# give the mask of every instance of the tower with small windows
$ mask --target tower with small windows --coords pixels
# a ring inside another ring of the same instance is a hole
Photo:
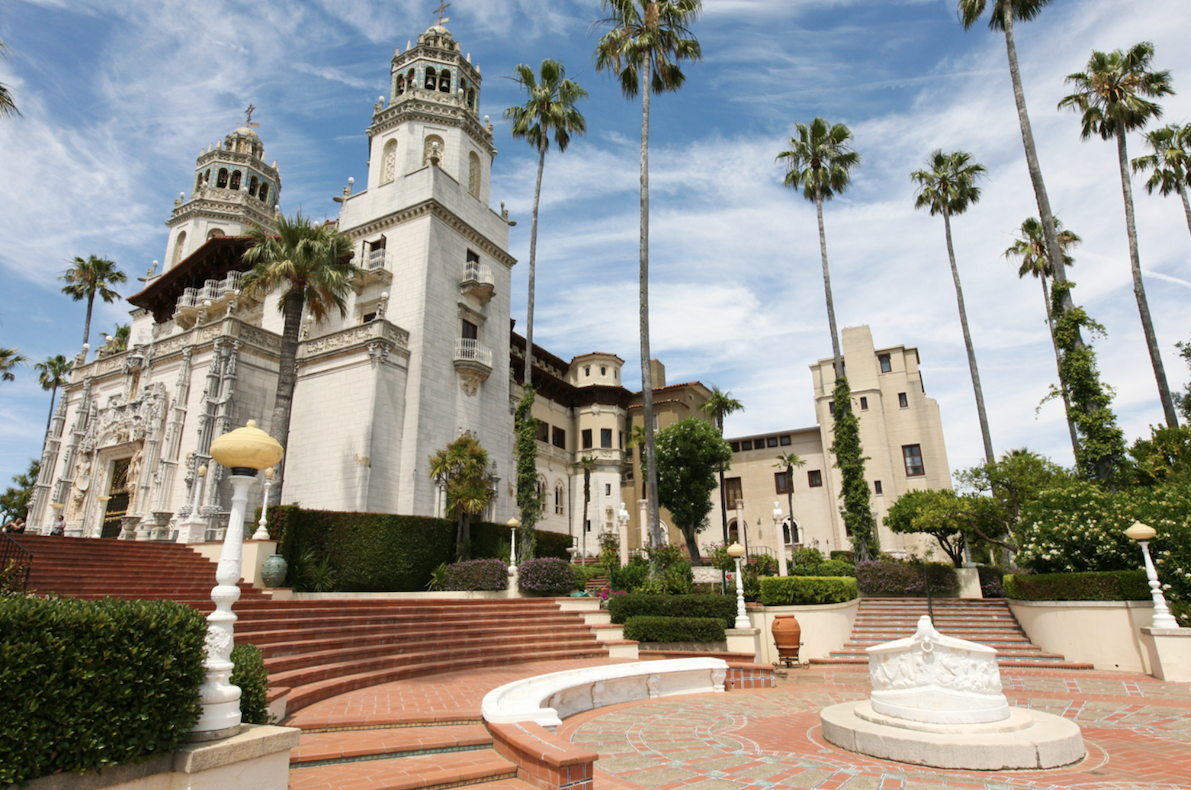
[[[252,228],[272,229],[281,187],[276,160],[271,166],[264,162],[264,146],[252,128],[246,125],[235,130],[221,141],[210,145],[198,156],[192,190],[188,198],[185,193],[179,195],[167,224],[170,234],[162,273],[166,272],[212,237],[243,235]]]

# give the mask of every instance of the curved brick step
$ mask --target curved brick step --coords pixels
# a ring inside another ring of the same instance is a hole
[[[290,766],[329,764],[367,757],[375,759],[387,757],[411,757],[433,752],[450,752],[490,748],[494,739],[482,723],[468,724],[339,731],[333,732],[302,732],[299,746],[291,751]]]
[[[389,790],[433,790],[495,781],[510,782],[516,781],[517,766],[499,755],[492,748],[454,753],[366,760],[310,767],[294,767],[290,769],[289,790],[331,790],[335,788],[366,788]],[[529,789],[526,783],[518,783]]]
[[[432,642],[442,645],[444,650],[471,645],[500,646],[515,645],[533,641],[548,636],[556,643],[559,637],[559,628],[543,629],[522,628],[503,633],[499,630],[491,630],[480,634],[468,633],[446,638],[441,633],[430,637],[385,629],[374,633],[338,633],[334,635],[318,638],[308,632],[302,633],[301,638],[293,641],[269,641],[259,638],[266,634],[293,639],[293,632],[238,633],[242,640],[259,647],[265,659],[323,655],[329,651],[370,648],[379,648],[399,652],[414,647],[424,648]],[[590,628],[583,626],[570,626],[566,638],[576,640],[589,640],[593,637]]]

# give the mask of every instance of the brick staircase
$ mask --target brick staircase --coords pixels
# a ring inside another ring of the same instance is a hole
[[[933,604],[935,628],[943,634],[996,648],[999,665],[1020,668],[1037,668],[1078,670],[1093,669],[1092,664],[1067,661],[1061,654],[1048,653],[1031,643],[1004,599],[936,599]],[[811,659],[811,665],[868,665],[867,647],[912,635],[916,631],[918,618],[929,613],[927,599],[889,598],[867,598],[861,600],[850,638],[839,651],[833,651],[827,658]]]
[[[315,702],[362,687],[444,672],[530,661],[608,657],[609,649],[601,644],[615,638],[586,623],[582,612],[564,610],[554,599],[473,600],[371,599],[328,601],[273,601],[269,594],[241,581],[241,597],[235,606],[237,640],[261,647],[270,681],[270,701],[287,694],[286,715]],[[217,565],[181,544],[33,536],[13,536],[34,556],[27,589],[43,594],[52,592],[90,600],[104,598],[177,600],[209,613],[213,608],[210,597]]]

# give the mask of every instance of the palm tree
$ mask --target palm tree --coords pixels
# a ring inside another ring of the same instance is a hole
[[[15,381],[15,376],[13,370],[17,365],[27,363],[27,358],[16,349],[0,347],[0,381]]]
[[[831,125],[818,116],[810,125],[796,124],[798,136],[789,138],[790,149],[779,154],[776,160],[785,162],[787,171],[784,182],[786,186],[795,189],[802,188],[804,197],[815,203],[817,215],[825,292],[836,380],[844,378],[843,361],[836,324],[828,263],[822,208],[823,202],[844,191],[850,185],[850,173],[860,162],[860,155],[851,148],[852,133],[843,123]]]
[[[1154,171],[1145,184],[1148,194],[1152,194],[1157,188],[1163,197],[1177,191],[1182,200],[1189,229],[1191,231],[1191,203],[1188,199],[1187,187],[1191,180],[1191,125],[1170,124],[1164,127],[1150,131],[1145,136],[1154,153],[1132,160],[1133,172]]]
[[[1019,279],[1031,274],[1040,281],[1044,298],[1044,310],[1047,317],[1048,328],[1055,354],[1057,368],[1061,367],[1061,354],[1055,335],[1051,311],[1051,299],[1046,279],[1051,276],[1050,260],[1046,252],[1046,241],[1038,218],[1031,217],[1022,222],[1019,239],[1004,252],[1004,257],[1008,259],[1020,258]],[[1075,261],[1067,252],[1067,248],[1081,243],[1082,239],[1071,231],[1062,229],[1061,221],[1055,218],[1056,232],[1062,252],[1064,266],[1071,266]],[[1060,387],[1073,450],[1077,459],[1079,454],[1079,439],[1071,413],[1070,399],[1065,388]]]
[[[126,275],[118,269],[113,261],[90,255],[86,260],[76,256],[71,266],[58,278],[66,283],[61,290],[75,301],[87,300],[87,308],[84,329],[83,345],[89,345],[89,332],[95,296],[99,296],[105,303],[112,303],[121,296],[110,286],[127,282]]]
[[[546,153],[552,132],[560,153],[565,152],[572,134],[585,134],[586,121],[574,105],[578,100],[587,98],[588,94],[575,82],[566,78],[565,67],[553,59],[544,59],[539,68],[540,80],[529,65],[521,64],[516,67],[516,81],[529,94],[525,105],[509,107],[504,113],[504,118],[514,122],[511,132],[513,139],[525,139],[537,150],[539,158],[533,206],[529,257],[526,344],[523,381],[525,386],[531,385],[536,248],[541,187]]]
[[[584,456],[570,466],[576,469],[581,469],[583,473],[584,487],[584,504],[582,520],[580,524],[581,543],[580,547],[580,555],[584,564],[586,563],[586,540],[588,508],[591,497],[590,481],[592,472],[596,467],[597,462],[595,458]]]
[[[470,517],[483,513],[493,495],[487,451],[470,433],[465,433],[429,458],[429,476],[440,481],[446,488],[446,512],[457,519],[456,553],[457,561],[463,561],[469,557],[470,527]]]
[[[1093,51],[1086,71],[1069,75],[1065,81],[1076,86],[1076,91],[1059,101],[1058,108],[1070,108],[1082,113],[1081,140],[1098,134],[1103,140],[1116,139],[1124,202],[1134,291],[1166,421],[1170,427],[1177,427],[1178,419],[1167,381],[1146,297],[1140,264],[1126,142],[1126,133],[1144,126],[1149,120],[1161,117],[1161,106],[1142,97],[1156,97],[1173,94],[1169,71],[1151,71],[1154,48],[1151,42],[1141,42],[1126,52],[1118,50],[1108,53]]]
[[[724,417],[734,413],[744,411],[744,406],[740,401],[731,397],[731,392],[725,392],[713,384],[711,397],[699,407],[701,411],[713,417],[717,429],[721,438],[723,438],[723,425]],[[722,525],[724,545],[728,546],[728,536],[726,495],[724,483],[724,470],[719,470],[719,485],[721,504]]]
[[[793,452],[790,452],[776,456],[774,467],[785,469],[787,478],[788,514],[790,518],[791,534],[791,542],[795,544],[797,535],[794,523],[793,505],[794,477],[793,472],[796,467],[800,468],[806,465],[806,461]],[[779,550],[785,551],[784,542]],[[780,541],[784,536],[779,536]]]
[[[601,0],[602,11],[608,15],[595,24],[611,28],[597,43],[596,61],[597,69],[618,74],[624,96],[632,100],[640,92],[643,98],[640,191],[640,269],[639,300],[643,411],[643,421],[646,437],[646,494],[651,541],[660,545],[662,538],[659,520],[650,343],[648,287],[649,239],[649,202],[648,151],[651,94],[678,90],[686,79],[679,66],[683,60],[697,61],[701,59],[701,47],[688,29],[702,11],[702,0]]]
[[[11,93],[6,85],[0,83],[0,116],[4,116],[13,114],[20,115],[13,99]],[[0,41],[0,56],[5,55],[6,46],[3,41]]]
[[[1029,21],[1035,18],[1051,0],[994,0],[988,26],[992,31],[1002,31],[1005,36],[1010,75],[1028,169],[1044,231],[1047,253],[1057,282],[1066,282],[1066,276],[1060,263],[1062,257],[1060,245],[1053,229],[1054,218],[1041,171],[1027,110],[1017,57],[1013,25],[1015,21]],[[988,0],[958,0],[957,10],[966,31],[983,15]],[[1070,311],[1074,305],[1068,292],[1062,294],[1064,312]],[[1082,338],[1077,335],[1076,342],[1079,347],[1083,345]]]
[[[63,355],[57,355],[35,364],[34,368],[38,373],[38,380],[43,390],[51,391],[51,402],[46,431],[48,435],[52,421],[56,395],[56,390],[64,385],[67,381],[71,366]]]
[[[946,153],[937,148],[926,161],[927,169],[911,172],[911,179],[919,185],[915,208],[929,208],[931,216],[938,214],[943,216],[947,249],[955,288],[960,319],[977,406],[986,459],[990,463],[995,460],[990,431],[976,359],[967,319],[961,283],[955,259],[950,222],[951,217],[965,212],[970,205],[979,201],[980,189],[976,184],[977,179],[986,175],[987,169],[981,164],[973,162],[971,154],[961,151]]]
[[[275,235],[256,227],[249,232],[254,244],[242,255],[243,261],[254,268],[243,277],[242,286],[244,297],[262,297],[277,288],[285,288],[278,305],[284,317],[275,405],[270,427],[272,435],[285,449],[287,444],[291,410],[296,379],[296,358],[301,320],[304,309],[319,323],[334,307],[342,316],[346,314],[345,296],[358,269],[350,262],[353,244],[332,225],[313,223],[298,212],[293,219],[277,216]],[[278,464],[276,479],[271,489],[271,505],[280,503],[285,459]]]

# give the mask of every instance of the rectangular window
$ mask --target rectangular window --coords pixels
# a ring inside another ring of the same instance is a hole
[[[777,437],[768,437],[766,440],[766,447],[774,447],[778,446],[778,441]]]
[[[868,404],[867,397],[861,396],[859,399],[860,403],[860,407],[862,411],[868,410]]]
[[[480,256],[475,252],[469,249],[466,252],[466,261],[471,262],[480,263]]]
[[[583,429],[581,434],[582,438],[582,449],[591,449],[592,447],[593,433],[591,429]]]
[[[835,407],[834,402],[829,402],[828,404],[829,410],[829,414],[833,416],[834,416],[835,412]]]
[[[808,487],[820,487],[823,485],[822,478],[822,474],[820,470],[812,470],[807,472],[808,478]]]
[[[590,533],[592,530],[591,521],[587,519],[586,524],[586,532]]]
[[[618,449],[623,449],[624,447],[623,431],[618,431],[618,443],[617,445]]]
[[[902,392],[903,393],[898,393],[899,408],[908,408],[908,399],[906,393]]]
[[[368,323],[374,321],[376,318],[376,312],[370,312],[362,315],[362,323]]]
[[[891,356],[888,354],[880,354],[878,357],[881,373],[888,373],[892,371],[891,362]]]
[[[462,331],[461,338],[468,339],[478,340],[478,326],[470,321],[462,320]]]
[[[730,447],[733,453],[740,452],[741,448],[741,442],[731,442]]]
[[[920,445],[915,444],[902,446],[906,472],[907,476],[912,477],[925,475],[925,472],[921,452]]]
[[[775,473],[775,492],[778,494],[787,494],[791,492],[790,477],[786,472]]]
[[[780,437],[780,446],[790,446],[792,444],[790,435],[784,435]]]
[[[883,489],[881,481],[877,480],[878,481],[874,481],[874,491],[875,495],[883,495]]]
[[[740,443],[741,451],[748,451],[752,449],[752,440],[745,440]]]
[[[733,509],[737,506],[736,503],[743,500],[741,481],[741,477],[726,478],[724,482],[725,488],[725,500],[729,509]]]
[[[539,420],[537,423],[537,440],[548,444],[550,435],[550,426],[546,423]]]
[[[566,449],[566,430],[557,427],[553,427],[553,445],[561,449]]]
[[[606,497],[611,495],[611,484],[606,482],[605,487],[605,493]]]
[[[609,449],[612,448],[612,429],[605,428],[601,430],[601,448],[605,448]]]

